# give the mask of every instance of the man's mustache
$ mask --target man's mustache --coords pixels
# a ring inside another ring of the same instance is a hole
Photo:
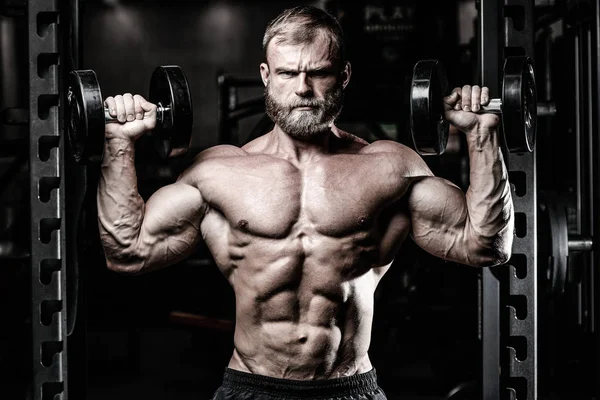
[[[324,102],[318,100],[308,101],[304,100],[306,101],[296,102],[292,103],[287,106],[287,109],[290,111],[295,108],[302,107],[310,107],[321,108],[324,106]]]

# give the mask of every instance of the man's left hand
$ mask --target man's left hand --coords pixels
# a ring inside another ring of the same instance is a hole
[[[450,94],[444,98],[444,116],[447,121],[458,129],[466,133],[474,129],[495,129],[498,125],[500,121],[499,115],[492,113],[479,113],[481,106],[487,106],[490,100],[489,95],[489,88],[485,86],[481,87],[477,85],[465,85],[461,88],[456,86]]]

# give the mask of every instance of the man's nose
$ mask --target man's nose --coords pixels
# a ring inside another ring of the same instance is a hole
[[[295,94],[301,97],[306,97],[312,95],[313,91],[312,88],[311,83],[305,72],[301,72],[298,76],[298,80],[296,89]]]

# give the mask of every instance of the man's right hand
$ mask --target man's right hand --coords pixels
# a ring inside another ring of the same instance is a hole
[[[105,99],[105,105],[108,109],[111,116],[117,118],[119,123],[105,123],[105,136],[107,139],[114,138],[119,138],[134,141],[146,132],[154,129],[156,122],[156,114],[157,106],[149,102],[143,97],[139,95],[133,95],[128,92],[122,95],[110,96]]]

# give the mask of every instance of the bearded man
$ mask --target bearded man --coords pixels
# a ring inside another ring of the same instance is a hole
[[[156,125],[156,106],[138,95],[125,94],[106,98],[105,104],[121,124],[106,124],[104,156],[97,195],[99,227],[108,268],[120,273],[139,274],[173,265],[194,252],[201,239],[207,246],[217,266],[234,289],[236,300],[234,350],[214,399],[386,399],[369,356],[375,291],[407,236],[433,256],[475,267],[488,267],[502,264],[510,258],[513,234],[513,207],[508,176],[499,145],[497,115],[475,113],[490,101],[488,88],[475,85],[456,88],[445,100],[445,118],[466,135],[470,162],[470,186],[466,192],[445,179],[434,176],[422,158],[410,148],[395,141],[381,140],[370,143],[334,125],[342,107],[343,93],[351,78],[351,64],[345,58],[343,33],[337,20],[320,8],[301,6],[282,11],[266,28],[263,44],[266,59],[259,67],[265,87],[266,111],[275,124],[271,131],[242,146],[218,145],[200,152],[175,182],[157,190],[145,203],[138,193],[134,160],[134,141]]]

